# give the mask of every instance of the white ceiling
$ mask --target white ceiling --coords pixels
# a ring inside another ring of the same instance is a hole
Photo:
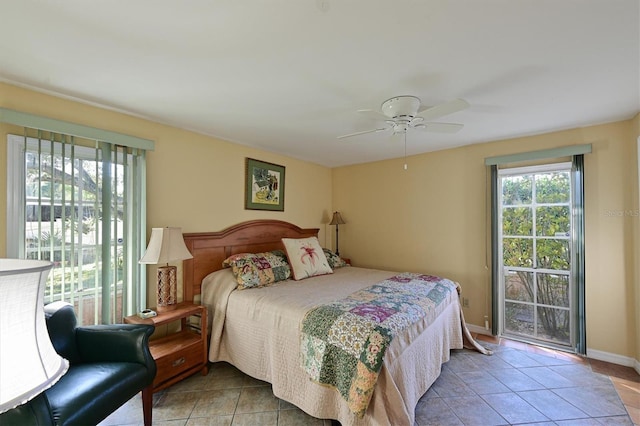
[[[636,0],[377,0],[93,0],[3,0],[0,9],[0,80],[76,99],[224,139],[332,167],[404,156],[404,147],[387,133],[369,134],[337,141],[336,136],[377,127],[377,123],[355,112],[359,109],[377,109],[386,98],[408,94],[417,96],[429,106],[457,98],[466,99],[472,107],[437,120],[464,124],[465,128],[455,135],[409,130],[406,147],[409,155],[457,146],[628,119],[640,112],[640,2]]]

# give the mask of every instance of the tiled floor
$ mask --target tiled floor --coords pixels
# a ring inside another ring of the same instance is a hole
[[[507,340],[500,341],[486,336],[478,336],[478,340],[495,350],[495,355],[490,357],[466,350],[453,350],[451,360],[443,366],[442,374],[420,401],[416,409],[416,424],[420,426],[433,425],[479,425],[483,426],[515,424],[548,425],[640,425],[640,376],[632,369]],[[153,425],[252,425],[296,426],[301,425],[331,425],[331,421],[315,419],[290,404],[275,397],[272,393],[269,384],[250,378],[228,364],[218,363],[212,365],[207,376],[196,375],[154,395]],[[100,426],[142,424],[141,399],[138,395],[102,422]]]

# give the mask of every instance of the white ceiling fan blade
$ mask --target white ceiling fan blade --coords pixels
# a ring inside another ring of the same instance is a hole
[[[376,129],[373,129],[354,133],[338,136],[337,139],[349,138],[350,137],[366,134],[371,133],[385,131],[389,129],[387,128],[380,128]]]
[[[427,122],[429,123],[420,124],[413,127],[419,129],[433,132],[444,133],[455,133],[461,130],[464,126],[463,124],[453,123]]]
[[[456,99],[451,101],[440,104],[435,106],[422,108],[419,110],[420,116],[427,120],[431,120],[466,109],[470,106],[468,102],[462,99]]]
[[[366,116],[371,119],[381,121],[379,120],[386,121],[391,120],[387,116],[378,111],[366,109],[362,110],[357,110],[357,112],[361,114]]]

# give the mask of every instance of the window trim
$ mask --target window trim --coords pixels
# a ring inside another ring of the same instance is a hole
[[[572,261],[573,270],[572,276],[578,284],[574,295],[576,326],[575,334],[576,342],[575,353],[586,355],[586,316],[585,293],[586,284],[585,279],[585,233],[584,210],[585,205],[584,188],[584,154],[577,151],[591,152],[591,144],[570,147],[538,151],[511,156],[492,157],[485,159],[485,164],[490,168],[490,192],[488,196],[491,202],[491,221],[490,225],[491,241],[491,335],[499,335],[500,289],[498,283],[500,269],[498,252],[499,248],[498,228],[499,224],[498,208],[498,192],[499,166],[513,162],[516,156],[521,160],[531,160],[531,153],[538,159],[542,159],[543,154],[575,152],[571,159],[571,175],[573,191],[572,196],[572,202],[573,228],[571,234],[572,253],[576,254]],[[557,158],[543,158],[551,163],[561,163]]]
[[[27,128],[36,129],[94,140],[107,142],[113,144],[151,151],[155,149],[155,142],[151,140],[102,129],[64,121],[0,107],[0,122],[7,123]]]

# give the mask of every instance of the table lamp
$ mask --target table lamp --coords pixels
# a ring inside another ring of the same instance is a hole
[[[339,225],[344,224],[346,223],[341,216],[341,215],[338,211],[334,211],[332,219],[329,225],[335,225],[336,227],[336,255],[340,256],[339,255],[338,236],[338,231]]]
[[[176,308],[177,298],[177,267],[168,265],[168,263],[183,260],[190,259],[193,257],[186,247],[182,233],[181,228],[173,227],[167,227],[163,228],[152,228],[152,232],[147,249],[139,263],[144,264],[165,264],[157,269],[158,294],[157,305],[157,311],[166,311]]]
[[[45,321],[44,306],[44,293],[48,275],[53,265],[51,262],[37,260],[15,259],[0,259],[0,378],[0,413],[5,412],[32,399],[58,381],[68,370],[68,361],[60,356],[55,350],[51,342]]]

